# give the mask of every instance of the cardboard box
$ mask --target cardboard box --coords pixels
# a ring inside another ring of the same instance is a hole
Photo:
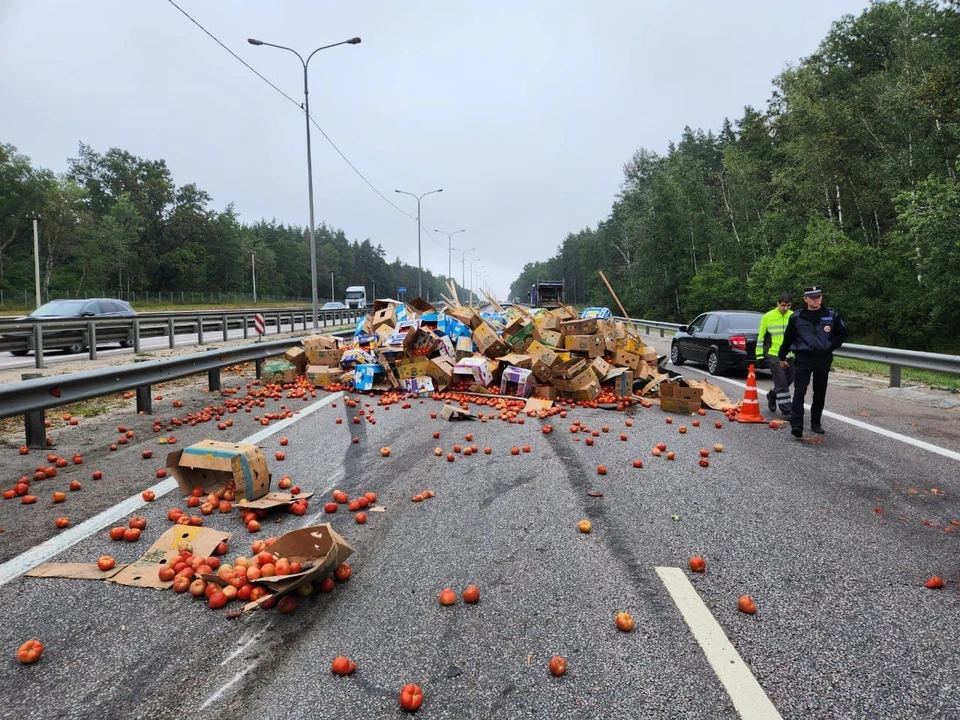
[[[628,368],[634,370],[636,369],[641,361],[640,356],[634,353],[624,349],[619,349],[612,355],[612,364],[615,366]]]
[[[477,420],[476,416],[464,409],[450,405],[444,405],[441,409],[440,414],[440,418],[447,421],[468,420]]]
[[[341,376],[344,372],[338,367],[331,367],[319,365],[309,365],[306,369],[304,373],[307,380],[314,385],[318,387],[322,387],[340,382]]]
[[[590,335],[597,333],[598,327],[598,318],[591,318],[565,321],[560,323],[560,329],[565,336]]]
[[[534,323],[538,331],[542,333],[549,330],[560,331],[561,319],[555,314],[549,311],[534,317]]]
[[[277,383],[282,384],[295,382],[298,372],[297,366],[285,360],[274,360],[269,362],[265,362],[261,368],[261,382],[265,384],[270,383]]]
[[[455,318],[471,330],[475,329],[482,321],[481,316],[473,308],[463,307],[446,308],[445,313]]]
[[[533,364],[533,359],[530,355],[515,353],[509,353],[498,358],[499,362],[519,368],[531,369]]]
[[[385,325],[392,328],[397,324],[396,309],[395,305],[391,304],[378,310],[375,309],[372,317],[371,326],[374,331]]]
[[[489,357],[496,358],[509,352],[507,345],[503,342],[494,329],[488,322],[484,321],[473,331],[472,338],[476,345],[479,352]]]
[[[320,364],[317,353],[322,350],[337,350],[339,347],[339,341],[335,336],[318,334],[309,336],[302,341],[303,347],[307,357],[308,364]]]
[[[412,393],[435,392],[435,387],[432,378],[424,376],[409,378],[404,378],[399,381],[402,388],[408,392]]]
[[[205,440],[168,454],[166,462],[167,471],[176,479],[179,488],[183,495],[190,495],[194,487],[201,487],[206,494],[230,487],[234,488],[236,499],[256,500],[269,492],[271,480],[265,457],[258,446],[209,440]]]
[[[544,345],[552,348],[556,348],[561,346],[563,342],[563,336],[561,332],[556,330],[547,330],[540,333],[540,342]]]
[[[661,409],[668,412],[683,414],[693,414],[700,410],[703,392],[702,388],[685,387],[674,381],[662,381],[659,386],[660,402]]]
[[[455,360],[472,355],[476,352],[476,347],[471,337],[460,337],[456,339]]]
[[[329,523],[292,531],[281,536],[269,546],[268,551],[277,558],[284,557],[301,563],[302,571],[295,575],[273,576],[252,581],[265,586],[277,597],[284,595],[301,585],[322,579],[331,573],[353,553],[353,548],[329,525]],[[243,608],[245,612],[255,610],[267,600],[269,595],[258,600],[247,603]]]
[[[486,357],[475,355],[458,361],[454,368],[454,374],[469,375],[478,383],[485,386],[491,384],[493,381],[492,363]]]
[[[447,358],[441,357],[429,358],[429,364],[426,371],[428,376],[433,379],[437,387],[444,388],[451,384],[453,378],[455,363]]]
[[[589,387],[594,381],[597,386],[599,395],[599,382],[594,373],[589,367],[585,367],[582,371],[568,379],[558,378],[554,378],[553,383],[561,392],[568,393],[574,393]]]
[[[404,359],[396,364],[395,368],[398,378],[403,379],[407,379],[425,375],[429,375],[429,368],[432,360],[423,356],[416,359]]]
[[[563,380],[572,378],[587,369],[587,362],[581,358],[573,358],[569,360],[560,362],[553,366],[551,370],[554,377]]]
[[[526,321],[515,330],[515,332],[509,334],[505,330],[504,337],[507,344],[516,351],[521,352],[525,351],[533,341],[539,340],[540,334],[533,322]]]
[[[613,394],[617,397],[626,397],[632,395],[633,377],[633,372],[626,368],[613,368],[607,374],[600,378],[601,385],[610,384]]]
[[[444,335],[439,337],[440,343],[437,348],[439,355],[446,357],[454,361],[456,360],[456,349],[453,341],[449,336]]]
[[[406,303],[408,317],[412,319],[430,313],[436,313],[436,308],[421,297],[416,297]]]
[[[407,354],[412,357],[428,357],[434,353],[440,344],[439,336],[434,332],[421,325],[421,326],[407,333],[403,343],[403,346]]]
[[[308,363],[308,361],[305,350],[298,345],[287,350],[284,354],[284,359],[296,367],[298,374],[302,373]]]
[[[542,384],[538,384],[533,387],[531,395],[537,397],[549,400],[557,400],[560,396],[560,391],[552,385]]]
[[[543,344],[539,341],[533,341],[526,350],[525,354],[530,355],[535,361],[540,360],[548,367],[554,366],[559,360],[557,353],[552,349]]]
[[[533,375],[531,369],[525,369],[513,366],[508,366],[503,370],[500,387],[500,394],[527,398],[532,392],[534,381]]]
[[[576,401],[588,402],[596,399],[599,395],[601,391],[601,387],[598,379],[591,373],[584,373],[590,377],[590,381],[572,392],[568,393],[568,397]]]
[[[598,379],[602,379],[611,369],[611,365],[601,357],[597,357],[590,363],[590,367],[594,372]]]
[[[604,353],[606,349],[604,338],[599,335],[567,335],[564,339],[564,348],[573,352],[584,353],[591,357],[598,357]]]
[[[354,369],[354,390],[371,390],[376,382],[376,375],[383,372],[382,367],[378,364],[358,364]]]
[[[536,378],[542,383],[546,383],[550,382],[554,375],[552,368],[540,360],[536,360],[531,368]]]
[[[308,357],[308,361],[307,366],[312,365],[325,365],[329,367],[339,367],[343,354],[341,349],[314,350]],[[307,371],[305,367],[303,372]]]

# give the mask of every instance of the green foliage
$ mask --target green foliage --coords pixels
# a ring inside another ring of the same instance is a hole
[[[309,234],[305,228],[262,220],[250,225],[241,223],[231,203],[217,213],[210,195],[194,184],[175,186],[165,162],[143,159],[115,147],[102,154],[82,143],[65,177],[32,167],[30,159],[10,145],[0,144],[0,291],[8,297],[33,299],[33,234],[30,216],[38,214],[42,297],[102,294],[127,297],[162,294],[252,295],[254,261],[258,296],[312,297]],[[372,297],[395,296],[397,286],[407,286],[409,300],[417,289],[417,268],[398,262],[387,264],[384,249],[368,239],[350,241],[343,232],[321,225],[316,229],[318,298],[323,302],[332,297],[342,301],[346,285],[365,284]],[[423,271],[424,294],[434,301],[447,292],[445,278]]]
[[[801,287],[814,283],[824,286],[828,304],[840,310],[853,328],[853,341],[952,352],[960,350],[960,194],[960,3],[919,0],[875,1],[858,16],[844,16],[834,24],[815,52],[775,78],[768,107],[762,112],[748,106],[737,121],[723,120],[719,133],[686,128],[663,156],[642,148],[624,165],[624,182],[608,217],[593,227],[569,234],[553,258],[528,265],[510,291],[522,298],[535,278],[565,280],[570,302],[612,305],[597,276],[603,270],[631,316],[682,322],[711,307],[769,309],[783,290],[792,291],[799,304]]]

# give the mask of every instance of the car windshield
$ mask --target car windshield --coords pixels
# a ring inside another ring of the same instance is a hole
[[[359,299],[364,297],[365,293],[364,291],[347,291],[345,296],[349,299]]]
[[[757,313],[737,313],[726,316],[725,320],[727,328],[732,331],[741,332],[757,332],[759,328],[760,320],[762,316]]]
[[[29,315],[31,317],[54,317],[75,317],[79,315],[87,300],[59,300],[49,302],[41,306]]]

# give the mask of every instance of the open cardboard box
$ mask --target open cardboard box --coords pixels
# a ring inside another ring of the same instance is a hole
[[[269,492],[271,480],[264,455],[258,446],[209,440],[202,441],[167,455],[166,469],[176,480],[183,495],[190,495],[194,487],[202,487],[205,494],[219,491],[232,485],[237,499],[256,500]]]
[[[284,557],[292,561],[299,561],[303,569],[300,573],[280,577],[276,576],[258,579],[252,582],[267,587],[275,597],[281,596],[293,590],[300,585],[324,578],[347,559],[353,553],[353,549],[328,523],[306,527],[286,533],[269,546],[267,550],[277,558]],[[259,600],[247,603],[243,608],[244,612],[255,610],[267,600],[269,595]],[[222,580],[213,574],[204,578],[222,584]]]
[[[661,409],[665,411],[683,414],[694,414],[700,409],[703,392],[702,388],[685,387],[678,382],[664,381],[659,385],[660,403]]]

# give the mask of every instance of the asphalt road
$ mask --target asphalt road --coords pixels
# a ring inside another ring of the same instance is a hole
[[[267,401],[261,413],[285,403],[303,411],[291,422],[262,427],[241,411],[228,433],[206,424],[173,429],[181,446],[205,438],[252,438],[263,447],[275,479],[283,473],[316,495],[306,517],[278,513],[258,536],[329,521],[354,547],[352,578],[331,593],[306,598],[292,615],[262,609],[232,620],[187,596],[92,581],[8,576],[13,564],[54,533],[53,517],[70,514],[75,524],[126,499],[133,505],[164,461],[149,419],[124,409],[106,417],[52,429],[60,455],[83,451],[85,461],[35,485],[42,500],[31,507],[0,499],[0,573],[6,606],[0,636],[0,704],[5,716],[23,718],[401,717],[396,695],[406,682],[421,684],[427,697],[418,715],[427,718],[698,718],[775,717],[757,710],[748,684],[718,679],[741,659],[760,692],[784,718],[953,718],[960,703],[960,527],[960,458],[953,447],[957,412],[895,402],[875,388],[847,388],[831,385],[825,436],[796,441],[785,429],[730,423],[719,413],[667,422],[661,409],[573,410],[543,435],[542,420],[450,422],[429,418],[441,405],[431,400],[381,409],[369,398],[376,422],[352,423],[341,398],[319,393],[315,401]],[[58,553],[52,560],[89,562],[105,552],[131,562],[168,526],[166,511],[183,500],[174,491],[135,511],[149,518],[143,541],[113,544],[102,528]],[[678,568],[732,645],[727,655],[691,628],[657,568]],[[335,486],[353,495],[373,489],[383,509],[358,526],[347,511],[325,516],[321,508]],[[947,428],[938,453],[869,429],[875,414],[880,424]],[[172,398],[183,398],[182,415],[215,400],[197,389],[166,388],[156,411],[168,419]],[[1,447],[5,488],[44,458],[19,455],[13,442]],[[235,514],[209,516],[211,526],[234,533],[228,558],[249,550],[250,535]],[[480,604],[440,607],[436,596],[444,586],[460,591],[471,582],[481,587]],[[436,446],[447,452],[468,433],[491,453],[445,459],[432,454]],[[47,646],[37,665],[20,666],[15,647],[34,636]],[[341,653],[358,663],[356,674],[342,679],[329,673],[330,660]],[[53,506],[48,492],[81,477],[84,488]],[[119,422],[138,431],[131,445],[109,453]],[[546,663],[554,653],[567,657],[570,671],[561,679],[550,676]],[[617,632],[613,618],[621,609],[635,616],[635,632]],[[574,419],[591,429],[610,428],[587,447],[585,433],[570,431]],[[737,597],[752,594],[759,611],[751,616],[737,612]],[[706,574],[690,574],[686,562],[695,553],[707,558]],[[724,445],[705,469],[697,464],[698,449]],[[650,455],[660,441],[677,453],[674,462]],[[922,583],[934,573],[948,581],[945,589],[927,591]],[[274,461],[280,435],[290,438],[284,462]],[[437,497],[415,504],[410,497],[429,486]],[[593,521],[592,534],[576,531],[581,518]],[[731,378],[724,388],[732,398],[741,379]],[[142,448],[155,448],[157,458],[141,460]],[[103,469],[103,481],[88,480],[93,468]],[[528,443],[530,453],[509,454]]]

